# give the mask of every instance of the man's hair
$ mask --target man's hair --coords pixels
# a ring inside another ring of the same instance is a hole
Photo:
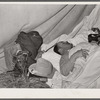
[[[53,49],[55,53],[59,54],[60,55],[61,55],[59,51],[57,50],[59,49],[57,44],[55,44],[54,49]]]

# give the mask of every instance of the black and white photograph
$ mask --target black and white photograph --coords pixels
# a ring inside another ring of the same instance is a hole
[[[45,90],[47,89],[59,91],[57,89],[65,90],[70,89],[100,89],[100,3],[70,3],[65,2],[59,3],[32,3],[26,2],[20,3],[13,3],[0,3],[0,88],[9,90],[10,89],[29,89],[34,90],[41,89]]]

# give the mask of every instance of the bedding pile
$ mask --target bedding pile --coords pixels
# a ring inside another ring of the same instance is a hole
[[[19,33],[18,37],[15,42],[12,46],[8,46],[10,47],[6,50],[6,58],[8,61],[10,56],[10,66],[12,66],[12,69],[1,74],[0,75],[0,88],[50,88],[49,85],[46,84],[47,79],[43,77],[40,77],[35,75],[31,75],[29,74],[28,76],[28,69],[31,64],[36,62],[35,59],[36,56],[41,45],[43,40],[42,38],[37,31],[32,31],[27,34],[24,32],[20,32],[20,35]]]
[[[14,71],[10,72],[8,72],[0,74],[0,88],[49,88],[51,87],[44,82],[41,82],[39,77],[34,76],[29,78],[26,82],[25,77],[22,76],[18,77],[14,77]]]
[[[27,70],[28,66],[27,66],[28,64],[27,63],[28,53],[25,51],[20,51],[20,50],[15,54],[17,55],[13,55],[13,60],[12,58],[13,62],[13,66],[14,64],[13,68],[14,69],[0,74],[0,88],[51,88],[46,84],[47,78],[34,75],[30,75],[30,73],[27,74]]]
[[[75,64],[73,72],[72,72],[66,77],[62,76],[59,71],[56,71],[56,72],[52,80],[51,79],[49,84],[54,88],[100,88],[100,47],[98,46],[94,47],[96,46],[88,47],[90,46],[85,46],[86,44],[82,47],[84,48],[84,47],[88,49],[90,49],[89,55],[86,60],[82,59],[78,59]],[[61,42],[64,38],[64,41],[67,41],[74,44],[75,46],[80,43],[84,42],[88,43],[88,35],[91,34],[91,28],[96,27],[98,27],[100,30],[100,17],[99,19],[100,13],[100,7],[98,4],[93,11],[92,11],[90,15],[85,17],[74,29],[69,35],[64,34],[62,35],[66,37],[61,39],[62,36],[61,36],[50,43],[46,45],[45,43],[43,46],[43,50],[45,50],[49,48],[53,45],[61,40]],[[76,52],[74,51],[80,48],[81,47],[71,50],[70,54],[71,56],[72,52]],[[45,59],[47,59],[46,57],[45,55]]]

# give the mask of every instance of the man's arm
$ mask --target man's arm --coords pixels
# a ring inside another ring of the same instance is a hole
[[[82,49],[77,51],[69,58],[68,54],[65,54],[65,55],[61,57],[60,63],[60,67],[61,73],[62,74],[65,76],[66,76],[71,72],[69,71],[73,71],[74,65],[77,58],[82,57],[87,58],[85,57],[89,54],[87,53],[88,51],[84,49]]]
[[[60,64],[60,70],[62,75],[66,76],[71,72],[69,71],[73,71],[75,60],[76,62],[76,56],[72,55],[69,59],[68,55],[65,55],[61,57]]]

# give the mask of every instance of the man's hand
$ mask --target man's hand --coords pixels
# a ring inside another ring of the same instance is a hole
[[[82,49],[77,51],[72,55],[76,57],[74,58],[82,57],[86,58],[88,54],[89,51],[85,49]]]

